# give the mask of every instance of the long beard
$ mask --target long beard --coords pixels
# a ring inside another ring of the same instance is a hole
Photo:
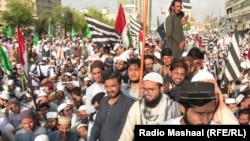
[[[151,101],[147,101],[145,98],[145,106],[148,107],[152,108],[156,107],[156,106],[161,100],[162,96],[163,95],[159,93],[158,97],[157,97]]]

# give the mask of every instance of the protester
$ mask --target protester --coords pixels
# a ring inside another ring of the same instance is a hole
[[[35,113],[31,110],[27,109],[29,110],[25,110],[20,113],[20,117],[22,128],[23,129],[21,129],[15,133],[15,141],[24,141],[33,140],[39,135],[43,134],[47,136],[47,131],[46,129],[42,127],[36,126],[36,120]]]
[[[169,10],[169,15],[166,19],[165,23],[166,27],[165,26],[166,32],[167,41],[166,39],[167,47],[168,49],[169,47],[172,51],[174,60],[175,59],[180,59],[184,51],[185,43],[185,38],[181,21],[181,18],[177,15],[181,12],[182,6],[182,1],[180,0],[173,0],[171,3]]]
[[[180,103],[181,107],[181,111],[183,115],[177,118],[168,120],[162,124],[188,125],[199,125],[217,124],[213,121],[213,117],[216,111],[217,104],[216,101],[215,87],[214,84],[206,82],[189,82],[185,84],[184,84],[181,89]]]
[[[134,100],[122,94],[121,90],[121,86],[122,80],[120,74],[111,70],[107,70],[102,73],[105,83],[105,89],[107,93],[107,96],[103,97],[103,98],[100,103],[97,114],[95,119],[94,124],[91,130],[90,141],[102,140],[103,141],[118,140],[120,136],[125,122],[127,117],[127,114],[130,108],[134,102]]]
[[[171,100],[169,96],[165,94],[163,94],[163,80],[162,76],[158,73],[154,72],[150,72],[143,77],[142,91],[143,95],[142,99],[139,100],[134,103],[130,109],[128,114],[126,118],[126,122],[122,131],[122,133],[119,139],[119,141],[132,141],[134,138],[134,134],[133,132],[135,128],[135,125],[155,125],[159,124],[168,119],[177,117],[181,115],[180,110],[178,103]]]

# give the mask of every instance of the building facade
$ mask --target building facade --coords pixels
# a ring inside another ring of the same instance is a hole
[[[231,29],[235,29],[237,26],[237,30],[239,31],[243,31],[248,30],[250,29],[250,0],[226,0],[225,6],[226,10],[226,16],[229,23],[230,23]]]

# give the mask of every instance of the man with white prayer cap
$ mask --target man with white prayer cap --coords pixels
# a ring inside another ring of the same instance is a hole
[[[7,84],[6,84],[8,88],[8,91],[10,95],[10,97],[14,97],[18,98],[18,94],[21,92],[21,88],[17,86],[14,84],[14,80],[13,79],[9,79],[7,82]]]
[[[47,122],[47,126],[49,131],[56,131],[57,130],[58,118],[58,112],[51,112],[53,111],[49,112],[46,114]]]
[[[81,124],[88,124],[89,120],[89,116],[86,111],[86,106],[85,105],[81,105],[78,109],[78,114],[79,120],[72,126],[71,130],[74,132],[78,131],[77,130],[77,126]]]
[[[52,141],[61,141],[59,140],[68,141],[78,141],[78,137],[76,133],[71,131],[70,132],[71,123],[71,119],[69,117],[61,116],[58,119],[58,125],[57,123],[58,130],[57,130],[53,132],[49,132],[49,140]]]

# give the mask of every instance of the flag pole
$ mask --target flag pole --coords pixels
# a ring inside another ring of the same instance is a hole
[[[32,99],[34,103],[36,111],[38,111],[38,107],[36,101],[35,94],[34,96],[34,91],[30,77],[26,75],[25,71],[23,69],[23,74],[25,77],[27,81],[28,87],[29,89],[30,87],[30,91],[32,98]]]
[[[142,81],[144,73],[143,74],[144,66],[144,52],[145,42],[147,41],[145,41],[147,29],[147,25],[148,11],[148,0],[145,0],[144,10],[143,23],[143,41],[141,49],[139,49],[141,52],[141,58],[140,62],[141,60],[140,75],[139,87],[138,94],[138,98],[142,97],[141,96]]]

